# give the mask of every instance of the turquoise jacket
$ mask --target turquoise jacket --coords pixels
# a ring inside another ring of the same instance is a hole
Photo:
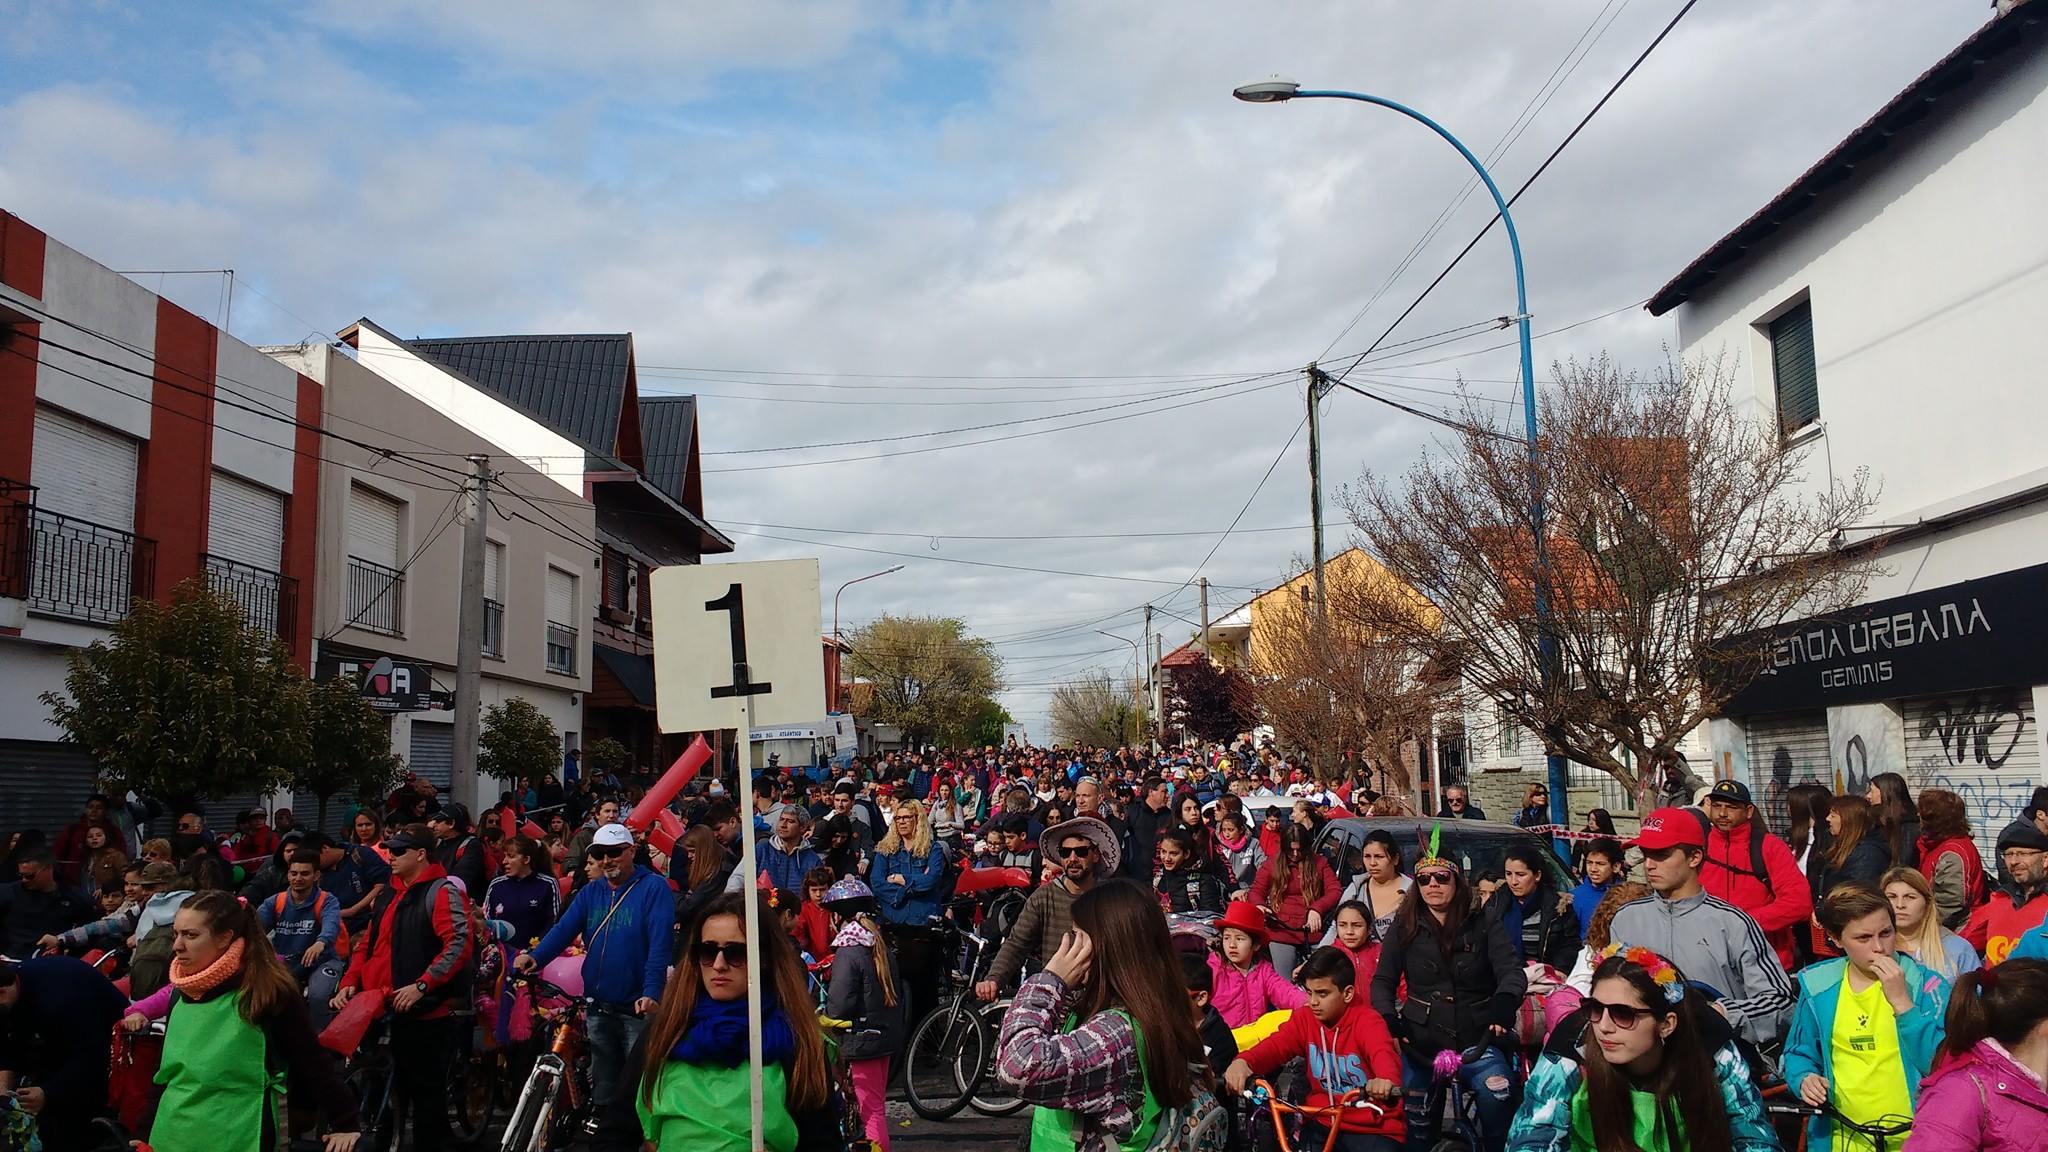
[[[1845,956],[1811,965],[1797,974],[1798,996],[1783,1054],[1783,1075],[1794,1096],[1807,1074],[1818,1075],[1832,1083],[1832,1033],[1840,989],[1845,978],[1848,961]],[[1929,1069],[1945,1034],[1945,1017],[1950,988],[1948,982],[1907,955],[1896,954],[1914,998],[1912,1010],[1897,1017],[1898,1038],[1910,1098],[1917,1100],[1920,1080]],[[1831,1120],[1819,1114],[1809,1122],[1809,1147],[1830,1148]]]
[[[1506,1146],[1507,1152],[1572,1152],[1571,1101],[1581,1083],[1582,1071],[1579,1061],[1548,1050],[1539,1057],[1525,1087],[1523,1101],[1511,1125]],[[1780,1152],[1781,1145],[1765,1114],[1760,1094],[1735,1043],[1722,1043],[1713,1060],[1729,1118],[1733,1152]]]

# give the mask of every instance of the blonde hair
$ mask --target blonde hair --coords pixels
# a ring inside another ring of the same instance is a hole
[[[1889,905],[1888,888],[1894,884],[1904,884],[1919,894],[1924,902],[1925,910],[1918,928],[1909,936],[1896,922],[1898,946],[1913,955],[1922,966],[1938,973],[1945,979],[1954,981],[1956,974],[1946,952],[1943,929],[1931,884],[1921,872],[1913,868],[1893,867],[1883,874],[1877,889]]]
[[[923,805],[913,799],[907,799],[898,803],[891,816],[889,831],[876,846],[876,852],[884,856],[901,851],[906,847],[895,828],[895,818],[907,810],[913,813],[916,821],[916,830],[908,847],[913,857],[920,858],[928,856],[932,849],[932,830]]]

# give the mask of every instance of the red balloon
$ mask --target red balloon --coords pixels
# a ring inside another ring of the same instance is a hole
[[[700,734],[686,750],[649,790],[626,818],[625,823],[635,830],[648,829],[653,822],[656,813],[665,810],[667,805],[711,758],[711,748]]]

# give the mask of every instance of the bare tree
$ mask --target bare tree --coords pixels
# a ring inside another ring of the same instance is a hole
[[[1142,739],[1142,713],[1133,687],[1102,672],[1065,682],[1055,687],[1048,708],[1055,743],[1077,746],[1115,747],[1135,743]]]
[[[1775,425],[1732,396],[1724,360],[1669,365],[1647,379],[1602,359],[1558,365],[1538,413],[1540,460],[1532,462],[1511,415],[1468,398],[1452,441],[1426,453],[1398,486],[1369,471],[1339,497],[1367,549],[1441,613],[1441,626],[1429,627],[1397,602],[1360,605],[1369,628],[1406,642],[1437,666],[1461,668],[1467,690],[1494,703],[1504,718],[1539,734],[1546,751],[1604,770],[1633,790],[1644,767],[1684,773],[1678,743],[1766,667],[1765,629],[1791,619],[1835,611],[1856,601],[1871,574],[1865,563],[1835,542],[1875,504],[1876,488],[1866,471],[1808,484],[1805,451],[1782,441]],[[1535,609],[1539,562],[1546,568],[1554,652],[1547,691]],[[1530,496],[1540,489],[1548,501],[1540,552]]]

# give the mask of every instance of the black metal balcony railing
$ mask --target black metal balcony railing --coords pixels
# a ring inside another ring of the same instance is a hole
[[[26,599],[28,594],[32,537],[32,515],[36,490],[34,486],[0,477],[0,598]]]
[[[295,642],[298,588],[297,578],[206,553],[203,557],[210,587],[216,592],[228,596],[241,606],[245,620],[251,625],[270,632],[289,645]]]
[[[135,598],[153,596],[155,542],[134,534],[34,507],[30,509],[28,608],[39,613],[97,623],[113,623],[126,617]]]
[[[570,674],[574,674],[578,632],[576,628],[549,620],[547,624],[546,643],[546,666],[548,671]]]
[[[403,572],[352,555],[347,558],[347,577],[343,607],[345,625],[391,635],[402,635],[402,609],[405,577]]]
[[[503,658],[503,646],[504,608],[503,603],[486,597],[483,602],[484,609],[483,624],[482,652],[485,656]]]

